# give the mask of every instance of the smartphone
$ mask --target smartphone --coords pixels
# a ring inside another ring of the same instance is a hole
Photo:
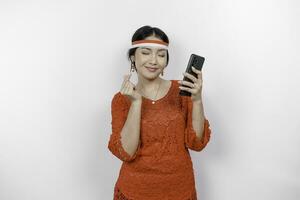
[[[197,78],[197,74],[192,70],[192,66],[201,71],[204,63],[205,58],[201,56],[195,54],[191,54],[187,67],[185,72],[186,72],[193,75],[193,76]],[[191,93],[187,91],[183,90],[180,90],[179,94],[182,96],[191,96]],[[189,77],[184,76],[183,81],[187,81],[193,83],[193,81],[188,78]],[[189,87],[185,85],[184,87]]]

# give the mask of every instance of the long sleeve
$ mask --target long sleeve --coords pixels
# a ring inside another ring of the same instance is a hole
[[[124,125],[126,121],[128,112],[129,110],[129,106],[120,92],[117,92],[119,93],[115,94],[112,100],[111,107],[111,113],[112,119],[111,123],[112,127],[112,133],[111,133],[108,145],[108,149],[117,157],[121,160],[124,161],[128,162],[133,161],[136,157],[140,149],[140,146],[141,142],[139,142],[138,148],[133,156],[130,156],[123,148],[121,144],[121,132]]]
[[[211,131],[209,122],[205,117],[204,124],[203,134],[200,140],[199,138],[198,138],[192,124],[192,115],[193,103],[190,96],[181,96],[182,102],[182,111],[183,111],[186,118],[186,126],[184,134],[185,134],[185,146],[190,149],[196,151],[201,151],[206,146],[210,139]]]

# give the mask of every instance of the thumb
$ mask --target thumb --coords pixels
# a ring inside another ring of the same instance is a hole
[[[129,80],[131,75],[129,74],[127,74],[122,77],[126,80]]]

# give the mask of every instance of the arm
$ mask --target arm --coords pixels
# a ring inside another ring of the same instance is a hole
[[[111,134],[108,146],[109,150],[122,161],[131,161],[135,159],[140,148],[140,126],[141,110],[141,106],[142,102],[140,101],[132,102],[130,106],[127,105],[124,98],[121,93],[117,93],[114,97],[112,101],[111,107],[112,115],[112,134]]]
[[[196,136],[200,139],[201,139],[203,135],[204,126],[205,116],[204,118],[203,106],[202,99],[201,101],[193,102],[192,109],[192,121],[193,129],[195,130],[196,134]]]
[[[211,129],[210,131],[209,125],[209,121],[205,118],[204,113],[202,101],[197,101],[193,102],[190,97],[186,96],[182,96],[183,113],[184,111],[186,118],[185,140],[185,146],[190,149],[196,151],[200,151],[206,146],[210,139]]]

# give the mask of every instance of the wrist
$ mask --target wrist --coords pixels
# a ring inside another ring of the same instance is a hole
[[[198,99],[196,100],[192,100],[193,103],[197,104],[202,103],[202,99]]]
[[[139,100],[134,100],[130,103],[134,104],[137,104],[138,105],[142,104],[142,99],[137,99]]]

